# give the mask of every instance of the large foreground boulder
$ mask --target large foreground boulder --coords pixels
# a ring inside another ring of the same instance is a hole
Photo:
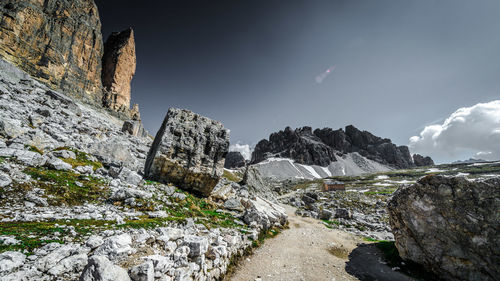
[[[427,176],[420,180],[414,185],[398,189],[394,194],[388,205],[391,226],[395,237],[395,243],[401,257],[418,263],[447,280],[496,280],[500,274],[500,207],[500,178],[493,178],[486,180],[471,181],[461,177]]]
[[[223,172],[224,161],[229,147],[229,132],[221,123],[199,115],[187,110],[170,108],[156,136],[148,154],[145,167],[145,176],[150,179],[166,183],[172,183],[184,189],[204,196],[208,196],[219,180]]]

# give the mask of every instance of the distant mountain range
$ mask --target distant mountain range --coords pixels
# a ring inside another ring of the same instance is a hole
[[[256,164],[261,162],[270,158],[283,158],[292,159],[296,163],[304,165],[312,165],[326,167],[332,163],[337,161],[346,154],[356,153],[365,158],[378,163],[389,167],[398,169],[432,165],[434,164],[433,160],[429,157],[424,157],[420,155],[416,154],[412,157],[407,146],[398,146],[392,143],[390,139],[378,137],[367,131],[362,131],[351,125],[345,127],[345,129],[334,130],[330,128],[317,129],[313,131],[311,127],[307,127],[298,128],[294,130],[288,127],[278,132],[271,134],[268,140],[264,139],[257,144],[252,154],[251,164]]]

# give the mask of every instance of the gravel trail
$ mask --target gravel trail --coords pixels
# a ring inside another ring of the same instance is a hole
[[[350,253],[362,239],[351,234],[337,230],[329,229],[315,219],[300,217],[294,214],[295,208],[283,204],[289,217],[290,228],[285,230],[275,238],[269,239],[250,256],[240,263],[230,280],[238,281],[257,280],[330,280],[359,280],[345,272],[345,264]]]

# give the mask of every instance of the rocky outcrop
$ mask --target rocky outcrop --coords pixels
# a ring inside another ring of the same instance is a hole
[[[223,172],[224,161],[229,147],[229,132],[221,123],[199,115],[187,110],[170,108],[156,136],[148,154],[145,167],[145,174],[148,178],[159,181],[173,183],[184,189],[203,195],[208,196],[219,180]]]
[[[414,154],[413,157],[413,164],[414,162],[415,166],[421,167],[419,166],[430,166],[434,165],[434,161],[429,157],[425,157],[419,154]]]
[[[240,152],[234,151],[230,151],[232,152],[228,152],[225,159],[224,168],[229,169],[239,168],[245,166],[246,162],[244,158]]]
[[[293,130],[288,127],[284,130],[277,133],[272,133],[268,140],[263,140],[258,143],[252,155],[252,163],[258,163],[271,157],[289,158],[300,164],[326,166],[337,160],[336,155],[340,156],[345,153],[351,153],[356,152],[365,157],[376,162],[396,168],[408,168],[414,165],[407,146],[397,146],[392,143],[390,139],[384,139],[376,136],[366,131],[361,131],[351,125],[345,128],[345,131],[341,129],[333,130],[329,128],[317,129],[312,132],[311,127],[304,127],[299,129]]]
[[[102,58],[102,83],[105,89],[105,93],[103,99],[103,105],[117,112],[122,112],[129,113],[130,109],[131,87],[131,81],[135,73],[136,67],[136,61],[134,35],[133,30],[130,28],[121,32],[115,32],[110,35],[104,46],[104,54]]]
[[[313,165],[326,166],[330,164],[331,162],[336,161],[334,149],[321,142],[321,139],[314,135],[311,127],[305,127],[293,130],[289,126],[284,130],[270,135],[269,140],[262,140],[257,144],[253,153],[252,154],[252,163],[257,163],[262,161],[271,157],[289,158],[294,159],[297,163]]]
[[[86,0],[68,1],[49,0],[43,1],[30,1],[8,0],[1,3],[0,10],[0,56],[15,64],[34,77],[47,84],[52,88],[63,90],[67,93],[91,103],[100,104],[102,96],[101,71],[101,60],[103,47],[100,21],[97,8],[94,2]]]
[[[393,196],[388,205],[390,222],[400,256],[404,259],[413,261],[423,265],[429,270],[447,280],[496,280],[500,274],[498,264],[500,264],[500,234],[498,230],[500,226],[500,178],[472,181],[459,177],[427,176],[420,180],[414,185],[398,189]]]

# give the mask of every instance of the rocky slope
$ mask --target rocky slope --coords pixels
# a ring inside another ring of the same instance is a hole
[[[423,265],[429,270],[434,272],[446,280],[497,280],[500,273],[498,266],[500,262],[499,232],[500,196],[500,177],[473,181],[458,177],[428,176],[420,180],[415,185],[397,190],[388,205],[391,226],[394,233],[397,248],[402,258],[416,262]]]
[[[284,210],[272,202],[272,191],[267,200],[254,191],[263,183],[257,172],[247,177],[244,184],[239,184],[244,174],[228,174],[220,179],[208,198],[199,198],[172,185],[144,179],[142,174],[148,150],[152,143],[151,139],[122,132],[123,122],[106,112],[83,104],[59,92],[53,91],[7,62],[0,59],[0,280],[217,280],[225,274],[235,258],[249,251],[271,229],[285,226],[287,219]],[[199,139],[203,137],[204,131],[195,136],[192,132],[179,132]],[[193,151],[195,159],[202,152]]]
[[[284,130],[270,135],[269,140],[261,140],[256,146],[252,156],[252,163],[259,163],[270,158],[288,158],[293,160],[299,164],[320,166],[325,167],[338,160],[342,155],[350,153],[357,153],[365,158],[390,167],[397,168],[406,168],[413,167],[417,165],[430,164],[433,160],[429,158],[421,161],[414,162],[406,146],[397,146],[392,143],[390,139],[384,139],[376,136],[366,131],[361,131],[351,125],[344,129],[334,130],[329,128],[319,129],[312,131],[312,127],[305,127],[293,130],[289,127]]]

